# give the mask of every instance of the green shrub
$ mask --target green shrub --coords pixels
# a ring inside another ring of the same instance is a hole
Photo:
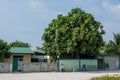
[[[106,68],[109,68],[109,64],[107,62],[106,64]]]
[[[116,75],[118,76],[114,75],[116,76],[112,75],[114,76],[105,75],[107,76],[95,77],[94,77],[91,79],[89,80],[120,80],[120,76]]]

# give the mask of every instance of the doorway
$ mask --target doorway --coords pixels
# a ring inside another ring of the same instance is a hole
[[[13,63],[12,70],[13,72],[17,71],[21,71],[22,69],[21,68],[23,61],[23,56],[13,56]]]
[[[99,70],[103,70],[104,69],[103,60],[104,59],[98,59],[98,68]]]
[[[13,56],[13,69],[12,67],[13,71],[18,71],[18,58],[14,58]]]

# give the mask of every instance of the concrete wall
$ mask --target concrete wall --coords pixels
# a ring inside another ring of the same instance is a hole
[[[24,55],[23,56],[23,63],[30,63],[31,61],[31,55],[30,54],[26,54]]]
[[[23,54],[25,55],[21,54],[14,54],[9,57],[11,58],[5,59],[4,60],[5,64],[6,62],[10,63],[14,62],[11,60],[13,60],[13,56],[23,56],[23,62],[26,63],[30,63],[31,61],[31,55],[29,54]]]
[[[21,66],[22,68],[22,72],[44,72],[57,71],[57,66],[58,68],[57,63],[25,63]],[[4,72],[2,73],[7,72],[12,72],[12,64],[8,63],[0,63],[0,71],[1,73]]]
[[[67,72],[72,71],[77,71],[81,70],[82,72],[84,63],[86,67],[86,70],[98,70],[98,60],[96,59],[60,59],[58,64],[59,64],[58,68],[59,66],[59,71],[61,71],[61,67],[64,67],[64,71],[69,71]]]
[[[46,72],[53,71],[57,71],[57,63],[24,63],[23,66],[23,70],[21,71],[26,72]]]
[[[12,72],[12,64],[10,63],[0,63],[0,72]]]
[[[6,63],[12,63],[12,61],[13,57],[11,55],[10,58],[5,58],[4,61]]]
[[[44,55],[33,55],[32,58],[44,59]]]
[[[113,70],[118,69],[119,65],[119,57],[117,56],[106,56],[104,57],[105,61],[105,64],[108,63],[109,67],[108,69]]]
[[[74,67],[77,71],[79,68],[79,59],[62,59],[64,60],[59,60],[59,71],[61,71],[62,64],[64,67],[64,71],[73,71]]]
[[[11,62],[10,59],[11,58],[6,58],[5,57],[4,62],[7,63]]]
[[[23,66],[22,68],[23,63],[31,63],[31,55],[29,54],[14,54],[9,57],[11,58],[5,59],[4,58],[4,62],[7,63],[13,63],[13,56],[23,56],[23,61],[20,62],[19,60],[18,65],[18,71],[22,71]]]
[[[98,63],[97,59],[84,59],[79,61],[82,63],[80,63],[81,65],[81,69],[82,67],[85,63],[87,70],[98,70]]]

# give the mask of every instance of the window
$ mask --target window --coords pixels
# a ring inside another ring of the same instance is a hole
[[[35,58],[33,58],[32,57],[31,62],[39,62],[39,59]]]
[[[19,61],[23,61],[23,58],[19,58]]]
[[[39,59],[39,62],[44,62],[44,59]]]

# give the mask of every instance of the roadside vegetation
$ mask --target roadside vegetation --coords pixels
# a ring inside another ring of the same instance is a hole
[[[20,41],[17,41],[17,40],[11,43],[9,43],[1,39],[0,40],[0,62],[3,62],[4,60],[4,58],[9,58],[11,54],[10,55],[9,49],[12,47],[30,47],[30,45],[31,44]]]
[[[107,75],[99,77],[94,77],[91,79],[89,80],[120,80],[120,75],[117,74],[116,76],[116,74],[111,76],[109,75]]]

